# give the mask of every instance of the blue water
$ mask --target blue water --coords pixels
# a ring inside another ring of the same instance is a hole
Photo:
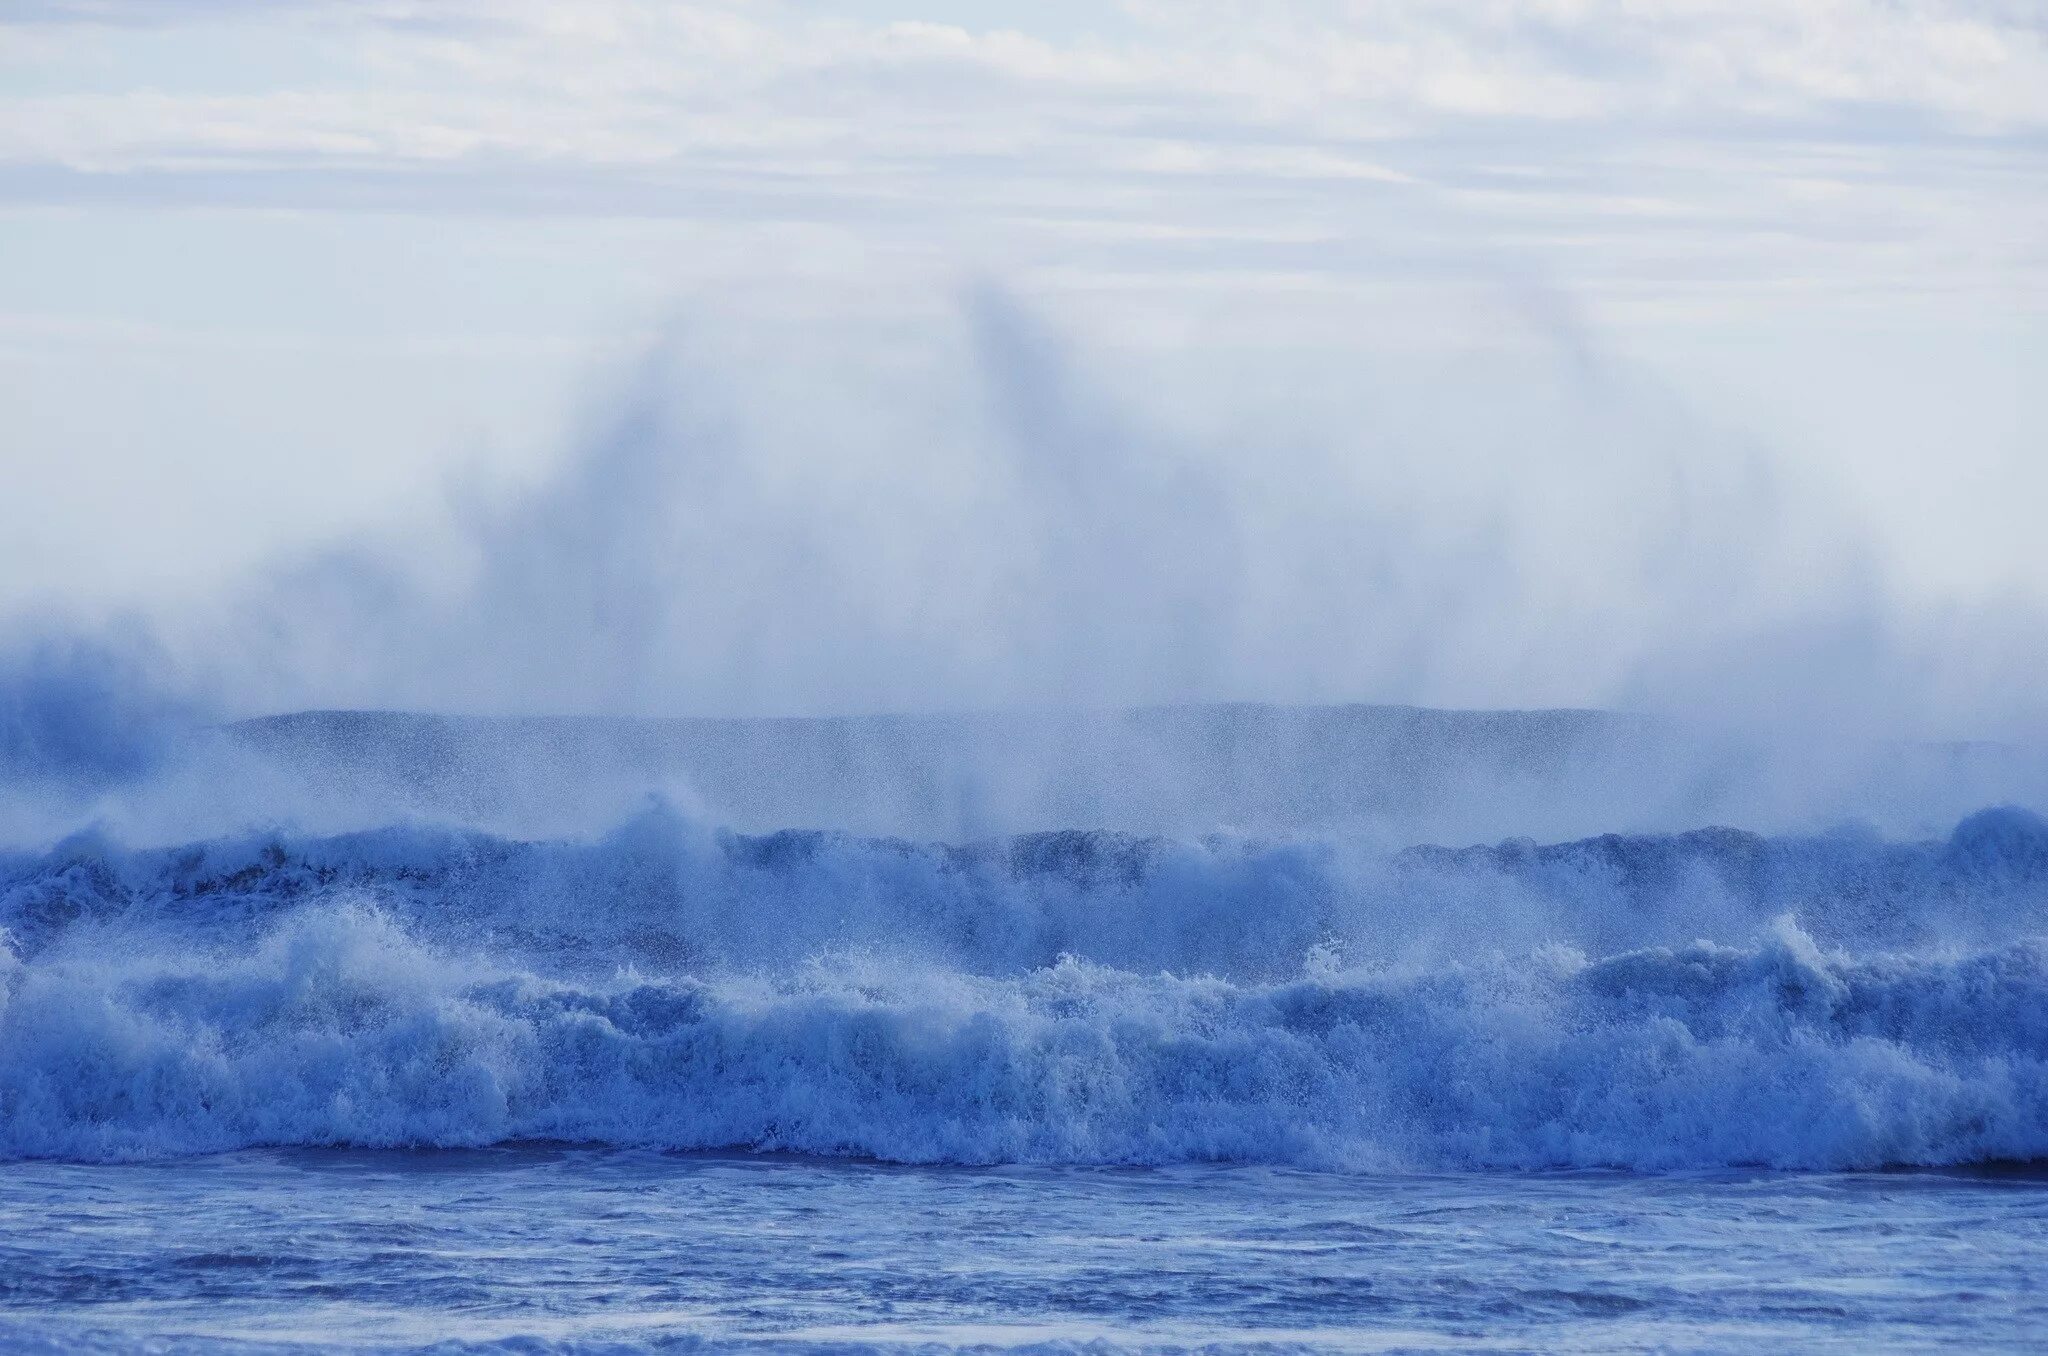
[[[1327,831],[1259,836],[1043,832],[955,843],[828,832],[738,833],[660,801],[586,832],[532,835],[404,821],[331,834],[278,828],[151,844],[97,828],[0,852],[0,1335],[13,1348],[773,1347],[1662,1349],[2040,1347],[2048,1326],[2048,822],[2014,806],[1972,812],[1935,833],[1679,831],[1444,848]]]
[[[1897,843],[1862,835],[1772,839],[1729,831],[1376,856],[1328,840],[1179,842],[1055,833],[958,848],[830,834],[731,835],[657,808],[589,841],[522,842],[471,832],[390,828],[328,839],[275,835],[136,850],[90,835],[0,859],[0,1157],[133,1161],[285,1144],[456,1148],[543,1139],[678,1150],[761,1149],[927,1163],[1153,1164],[1224,1161],[1353,1171],[1933,1167],[2048,1158],[2048,827],[2021,810],[1983,811],[1939,841]]]
[[[0,1171],[0,1341],[14,1349],[292,1350],[297,1348],[901,1350],[933,1345],[1048,1350],[1722,1349],[2037,1349],[2048,1328],[2048,1181],[1991,1174],[1554,1173],[1357,1176],[1258,1166],[923,1168],[774,1156],[690,1156],[626,1150],[520,1147],[464,1151],[263,1150],[151,1165],[14,1164]]]

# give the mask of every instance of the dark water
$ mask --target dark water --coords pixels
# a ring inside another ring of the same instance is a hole
[[[473,1151],[258,1151],[134,1166],[19,1162],[0,1167],[0,1343],[17,1350],[602,1349],[1239,1349],[2029,1349],[2048,1342],[2048,1177],[2026,1173],[1356,1176],[1267,1167],[909,1169],[854,1161],[524,1147]]]

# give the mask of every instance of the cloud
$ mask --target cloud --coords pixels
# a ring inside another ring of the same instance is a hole
[[[787,157],[937,154],[1082,140],[1145,138],[1148,123],[1187,116],[1252,143],[1392,139],[1470,120],[1621,125],[1649,119],[1669,131],[1828,129],[1850,108],[1883,109],[1944,130],[2023,133],[2048,123],[2048,41],[2019,11],[1972,4],[1902,6],[1870,0],[1804,0],[1777,6],[1528,0],[1453,6],[1413,3],[1136,5],[1119,36],[1038,37],[1024,31],[921,22],[854,23],[783,5],[592,3],[305,4],[280,6],[101,3],[33,10],[42,16],[249,28],[283,55],[308,42],[338,48],[343,74],[315,89],[283,86],[240,97],[153,94],[151,81],[90,96],[14,97],[9,153],[18,158],[143,164],[179,145],[183,153],[236,155],[282,143],[318,150],[340,139],[398,161],[485,150],[599,162],[725,152]],[[53,55],[91,66],[96,25],[85,25]]]
[[[2048,120],[2048,36],[2022,5],[1813,0],[1766,6],[1722,0],[1487,0],[1475,3],[1129,4],[1097,26],[1035,34],[1023,7],[994,24],[858,21],[791,4],[497,3],[131,4],[101,0],[18,11],[0,41],[34,80],[0,100],[0,197],[17,204],[94,200],[410,211],[745,217],[914,233],[934,255],[971,253],[1029,267],[1103,240],[1134,221],[1190,227],[1217,238],[1377,236],[1387,255],[1450,229],[1576,286],[1835,280],[1836,286],[2009,291],[2017,277],[2048,284],[2041,171]],[[159,35],[138,47],[119,26],[145,23]]]

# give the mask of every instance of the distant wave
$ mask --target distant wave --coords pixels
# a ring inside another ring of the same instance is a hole
[[[1334,839],[1169,841],[1098,833],[1040,834],[957,847],[825,833],[731,835],[655,806],[598,840],[531,842],[405,826],[324,839],[262,836],[142,850],[83,835],[44,852],[0,856],[0,1157],[149,1158],[266,1144],[463,1145],[541,1138],[689,1148],[769,1148],[915,1161],[1149,1163],[1218,1159],[1354,1168],[1869,1166],[2048,1158],[2048,824],[2020,809],[1985,810],[1942,841],[1903,843],[1854,834],[1779,839],[1729,831],[1378,853]]]

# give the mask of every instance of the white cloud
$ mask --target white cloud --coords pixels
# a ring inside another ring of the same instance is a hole
[[[1259,240],[1369,232],[1405,261],[1447,236],[1572,287],[1637,287],[1660,270],[1675,293],[1703,281],[1771,287],[1790,275],[1851,292],[1891,286],[2025,297],[2048,294],[2048,27],[2027,5],[1989,0],[1481,0],[1452,6],[1428,0],[1135,0],[1086,25],[1033,33],[1030,5],[955,5],[956,20],[847,18],[835,7],[763,2],[301,0],[284,6],[162,0],[45,0],[0,29],[0,59],[36,77],[0,100],[0,197],[16,203],[120,196],[124,201],[828,222],[934,254],[1076,270],[1074,223],[1094,220],[1104,252],[1141,224]]]
[[[1085,123],[1100,136],[1132,135],[1151,120],[1198,114],[1214,127],[1299,137],[1414,134],[1464,118],[1604,124],[1649,118],[1680,125],[1760,119],[1783,130],[1837,125],[1846,106],[1888,110],[1926,127],[1988,134],[2048,127],[2048,51],[2039,25],[1983,6],[1902,5],[1873,0],[1643,4],[1627,0],[1485,0],[1481,3],[1137,4],[1117,37],[1041,38],[1016,29],[910,21],[858,24],[780,5],[452,0],[430,7],[394,3],[258,6],[103,3],[43,11],[106,18],[131,15],[218,34],[239,25],[284,48],[311,43],[338,50],[359,77],[318,93],[283,88],[225,107],[212,98],[114,99],[93,119],[76,98],[54,105],[71,135],[9,138],[14,158],[147,156],[175,135],[230,154],[262,138],[232,129],[236,117],[271,131],[301,125],[363,137],[397,159],[415,154],[398,129],[421,118],[467,131],[474,145],[610,161],[625,147],[698,150],[705,119],[760,127],[752,138],[711,137],[712,143],[750,146],[834,142],[852,130],[892,150],[944,149],[954,137],[1008,124],[1027,142]],[[38,60],[91,64],[106,27],[75,22],[61,39],[16,22],[15,42],[38,41]]]

